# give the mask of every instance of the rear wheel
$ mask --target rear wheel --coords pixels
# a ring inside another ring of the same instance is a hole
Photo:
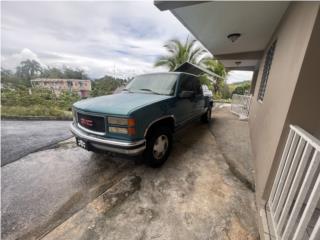
[[[205,113],[201,116],[201,121],[204,123],[209,123],[211,120],[212,109],[210,106]]]
[[[146,164],[154,168],[160,167],[167,159],[170,153],[172,145],[172,132],[170,128],[165,126],[161,126],[157,128],[151,131],[151,132],[147,138],[146,147],[146,149],[144,153],[144,157]]]

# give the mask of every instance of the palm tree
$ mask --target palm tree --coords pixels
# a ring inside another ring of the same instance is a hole
[[[202,59],[201,63],[205,68],[214,73],[222,77],[223,78],[218,78],[214,84],[213,83],[214,92],[215,94],[219,92],[221,93],[223,89],[226,85],[225,80],[224,80],[227,74],[227,72],[223,64],[216,59],[212,58],[204,58],[206,59]]]
[[[212,58],[204,58],[203,60],[202,58],[201,65],[202,65],[207,69],[222,77],[224,79],[227,74],[226,70],[224,66],[219,60]]]
[[[201,60],[206,56],[207,52],[205,49],[198,45],[196,40],[191,40],[190,42],[188,38],[187,39],[185,43],[183,43],[177,39],[173,39],[167,42],[164,46],[170,54],[166,56],[159,57],[154,65],[156,67],[161,66],[165,66],[169,68],[169,71],[173,71],[182,64],[186,62],[189,62],[195,64],[200,64]]]

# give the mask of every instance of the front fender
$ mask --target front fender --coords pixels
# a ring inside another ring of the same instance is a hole
[[[172,118],[175,120],[173,112],[173,99],[168,99],[170,100],[166,100],[150,104],[134,111],[131,115],[136,119],[136,128],[137,138],[141,139],[146,137],[145,136],[147,131],[150,127],[153,124],[158,121],[162,120],[166,118]]]

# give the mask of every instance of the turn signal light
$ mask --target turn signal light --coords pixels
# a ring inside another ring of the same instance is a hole
[[[136,124],[136,123],[135,119],[131,118],[129,118],[128,121],[128,126],[131,127],[135,126]]]
[[[128,130],[128,134],[129,136],[133,136],[136,135],[136,129],[131,127],[129,127]]]

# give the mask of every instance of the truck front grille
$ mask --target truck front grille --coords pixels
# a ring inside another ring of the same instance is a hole
[[[105,118],[103,117],[90,115],[84,114],[78,112],[77,115],[78,123],[83,127],[89,130],[99,132],[105,132]]]

